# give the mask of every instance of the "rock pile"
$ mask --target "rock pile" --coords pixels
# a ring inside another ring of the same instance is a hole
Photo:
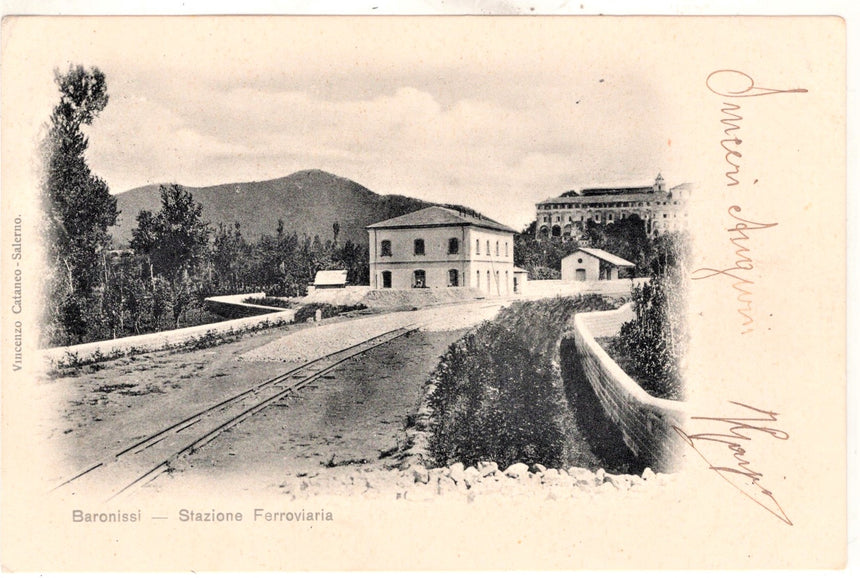
[[[565,469],[547,468],[538,464],[530,467],[523,463],[514,464],[503,470],[494,462],[481,462],[473,466],[466,467],[460,462],[444,468],[427,468],[414,462],[399,470],[380,470],[371,468],[325,472],[318,475],[296,478],[281,485],[281,490],[295,499],[331,494],[338,495],[358,495],[422,501],[451,497],[472,501],[478,498],[494,496],[526,496],[541,499],[556,499],[573,498],[587,494],[594,494],[647,491],[649,487],[666,485],[674,479],[674,475],[655,473],[647,468],[641,476],[624,474],[610,474],[601,469],[595,472],[581,467],[572,467]]]

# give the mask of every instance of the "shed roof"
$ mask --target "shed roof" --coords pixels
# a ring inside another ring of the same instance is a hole
[[[440,206],[433,206],[404,215],[369,225],[366,229],[393,229],[438,227],[456,225],[468,225],[506,232],[515,233],[513,229],[489,218],[482,218]]]
[[[347,270],[323,270],[316,273],[314,283],[315,286],[328,285],[345,285],[347,281]]]
[[[614,265],[621,267],[635,267],[635,264],[620,257],[603,250],[586,247],[582,247],[576,252],[583,252]],[[576,254],[575,252],[565,258],[565,259]]]

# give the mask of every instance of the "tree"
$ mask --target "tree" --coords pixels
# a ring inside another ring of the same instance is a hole
[[[646,231],[645,223],[638,215],[634,214],[602,226],[603,235],[602,244],[592,246],[608,251],[636,264],[635,276],[648,275],[646,264],[652,252],[652,242]],[[601,226],[592,224],[592,229]]]
[[[558,237],[546,239],[536,239],[534,233],[537,223],[533,222],[520,233],[514,235],[514,265],[528,270],[530,279],[556,279],[560,278],[561,259],[576,250],[579,246],[576,240],[570,237]]]
[[[101,252],[109,248],[110,239],[106,229],[115,224],[118,215],[115,198],[110,195],[106,183],[91,172],[84,157],[89,143],[81,127],[91,124],[108,103],[105,75],[97,68],[86,69],[79,65],[72,65],[65,74],[55,70],[55,80],[60,92],[60,101],[53,110],[42,149],[44,163],[41,187],[42,204],[45,215],[48,257],[52,271],[50,293],[51,319],[59,319],[64,333],[80,340],[83,336],[94,287],[100,284]]]
[[[209,224],[202,220],[202,206],[194,200],[191,193],[178,184],[160,186],[161,210],[154,218],[154,244],[150,249],[155,272],[169,279],[173,279],[184,272],[193,273],[196,265],[204,254],[208,244],[210,233]]]
[[[347,270],[347,283],[353,285],[364,285],[369,284],[369,254],[366,246],[354,244],[351,240],[347,240],[342,246],[335,246],[332,251],[332,265],[333,267]]]
[[[630,361],[640,385],[655,396],[673,399],[684,399],[682,362],[688,346],[689,336],[686,320],[686,302],[688,271],[687,267],[689,239],[685,233],[672,232],[658,236],[655,242],[655,252],[651,265],[651,280],[640,287],[633,287],[632,298],[635,318],[623,324],[617,341],[620,350]]]
[[[207,250],[210,234],[209,226],[202,218],[202,206],[193,200],[191,193],[178,184],[160,186],[161,210],[154,216],[148,216],[144,210],[138,216],[138,227],[133,231],[132,246],[146,254],[149,259],[154,275],[164,279],[169,283],[174,325],[178,326],[180,317],[194,300],[194,275]]]
[[[146,258],[148,267],[150,280],[154,285],[154,273],[150,254],[156,245],[156,221],[152,213],[147,210],[141,210],[136,218],[138,226],[132,230],[132,239],[130,243],[131,249],[137,254]]]
[[[259,281],[255,275],[249,275],[249,259],[251,251],[241,232],[240,222],[237,222],[231,227],[220,224],[216,233],[211,254],[211,259],[215,277],[215,287],[218,292],[235,293],[243,291],[248,284],[256,286]]]

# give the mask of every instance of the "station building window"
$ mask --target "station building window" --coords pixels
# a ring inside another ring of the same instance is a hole
[[[448,243],[448,255],[454,255],[459,253],[459,239],[455,238],[449,238]]]
[[[380,247],[380,256],[392,256],[391,244],[391,240],[382,240]]]
[[[392,284],[392,276],[391,271],[382,271],[382,288],[391,288]]]
[[[423,239],[414,239],[414,255],[425,255],[425,245]]]

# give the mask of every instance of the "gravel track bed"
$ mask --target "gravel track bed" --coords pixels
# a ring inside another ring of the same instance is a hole
[[[242,361],[275,361],[289,363],[302,363],[361,342],[373,336],[413,323],[421,325],[426,331],[447,331],[465,328],[493,318],[504,303],[489,304],[478,307],[473,303],[463,305],[447,306],[423,310],[391,313],[358,318],[339,323],[318,326],[312,324],[306,329],[295,332],[241,355]]]

